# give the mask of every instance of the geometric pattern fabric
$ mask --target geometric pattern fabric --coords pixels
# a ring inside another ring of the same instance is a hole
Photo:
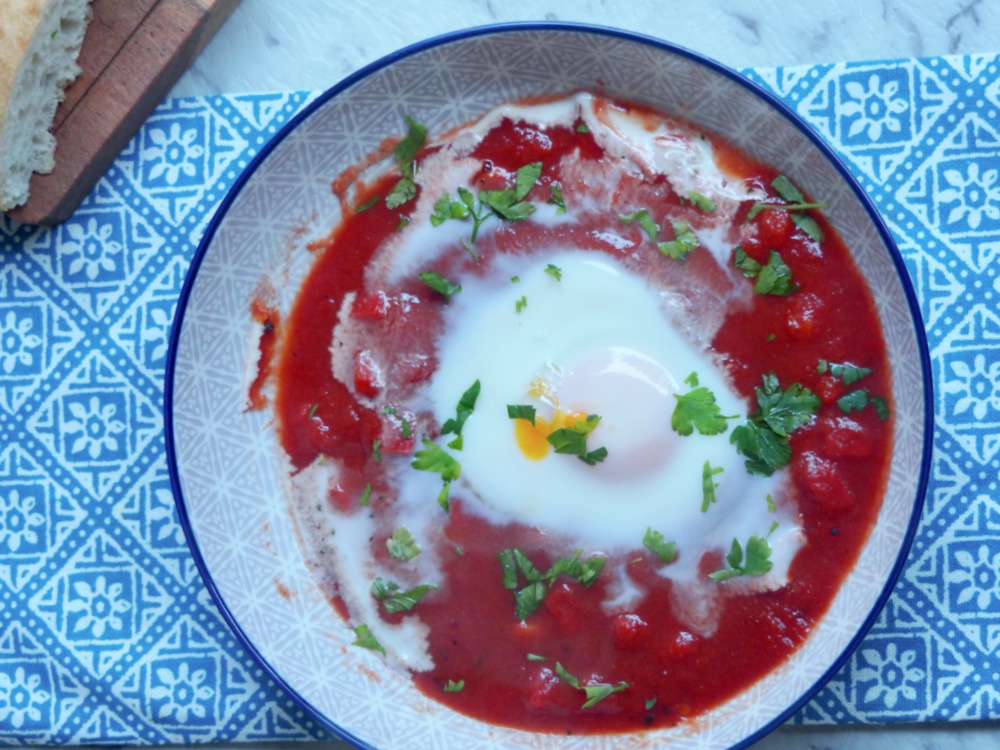
[[[312,96],[300,93],[169,99],[155,111],[74,215],[56,228],[35,228],[0,217],[0,744],[145,744],[330,738],[278,688],[236,641],[203,586],[181,531],[167,475],[162,408],[167,341],[182,283],[200,237],[226,191],[257,152]],[[889,602],[849,662],[794,719],[809,724],[1000,718],[1000,451],[1000,56],[978,56],[743,71],[797,112],[841,155],[884,217],[904,257],[919,299],[931,349],[935,388],[934,462],[923,518],[907,565]]]

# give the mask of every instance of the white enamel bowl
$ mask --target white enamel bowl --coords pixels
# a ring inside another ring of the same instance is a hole
[[[184,287],[172,335],[166,394],[166,425],[173,486],[192,552],[210,591],[241,641],[284,688],[329,728],[363,747],[426,750],[532,747],[541,749],[724,748],[745,746],[788,718],[844,663],[884,603],[901,568],[919,516],[929,465],[930,377],[922,324],[900,255],[863,192],[815,134],[775,100],[737,74],[692,53],[651,39],[609,30],[548,24],[478,29],[428,41],[376,62],[324,93],[283,130],[253,162],[224,201],[201,244]],[[426,698],[372,652],[348,646],[355,636],[327,604],[303,562],[276,472],[276,440],[267,413],[245,411],[245,366],[252,341],[249,303],[261,279],[308,255],[303,244],[326,234],[340,215],[330,181],[399,130],[406,114],[429,126],[433,135],[464,123],[503,100],[582,89],[599,90],[678,114],[726,138],[830,203],[828,214],[871,285],[887,339],[898,416],[888,490],[877,523],[854,569],[814,633],[786,664],[743,693],[689,725],[630,736],[589,737],[533,734],[481,724]]]

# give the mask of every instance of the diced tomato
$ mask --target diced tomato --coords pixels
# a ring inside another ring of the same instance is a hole
[[[810,294],[795,294],[791,299],[789,305],[789,315],[787,321],[787,330],[792,337],[798,340],[810,339],[825,327],[825,311],[824,306],[820,299]]]
[[[671,660],[679,660],[689,658],[697,654],[700,649],[701,638],[687,631],[681,630],[675,634],[664,639],[660,643],[658,647],[658,651],[661,656]]]
[[[815,384],[813,390],[819,397],[824,404],[833,403],[844,394],[845,389],[840,379],[833,376],[828,373],[820,377]]]
[[[852,499],[849,488],[841,473],[834,462],[822,457],[814,452],[809,451],[802,454],[800,460],[795,463],[795,473],[798,480],[804,484],[811,494],[825,510],[831,511],[840,510],[847,507],[852,503]]]
[[[763,210],[757,215],[756,220],[758,227],[758,240],[766,249],[782,249],[794,230],[794,226],[788,211],[772,209]]]
[[[354,386],[357,393],[368,398],[373,398],[380,393],[384,385],[384,377],[381,369],[375,361],[370,350],[363,350],[357,354],[354,376]]]
[[[576,632],[582,626],[582,607],[578,600],[577,593],[571,585],[564,581],[559,581],[549,592],[543,601],[543,605],[566,633]]]
[[[390,308],[390,301],[385,292],[380,291],[358,294],[351,308],[350,317],[355,319],[382,320],[387,316]]]
[[[636,614],[629,613],[616,615],[611,622],[611,641],[616,648],[628,651],[638,650],[644,648],[650,638],[649,625]]]
[[[394,380],[402,384],[410,385],[427,380],[436,368],[436,363],[429,356],[421,354],[407,354],[399,357],[394,363]]]
[[[829,425],[824,445],[828,456],[835,458],[839,457],[862,458],[871,455],[873,448],[873,438],[870,430],[866,430],[856,421],[848,417],[839,417]]]

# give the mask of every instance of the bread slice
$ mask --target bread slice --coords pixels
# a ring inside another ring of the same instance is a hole
[[[49,131],[58,103],[63,99],[63,90],[81,71],[76,62],[90,16],[90,0],[0,0],[0,210],[6,211],[24,203],[28,197],[30,179],[33,172],[48,173],[54,168],[56,139]]]

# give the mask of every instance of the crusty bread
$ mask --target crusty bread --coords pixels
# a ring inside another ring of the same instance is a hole
[[[77,62],[90,14],[90,0],[0,0],[0,210],[6,211],[24,203],[28,197],[30,179],[33,172],[47,173],[53,170],[56,141],[49,131],[58,103],[63,99],[63,90],[80,72]]]

